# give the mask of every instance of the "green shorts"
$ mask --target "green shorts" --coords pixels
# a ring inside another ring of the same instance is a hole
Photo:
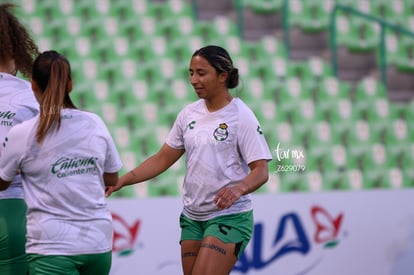
[[[106,275],[110,272],[112,257],[112,251],[108,251],[110,252],[95,254],[73,255],[50,255],[28,254],[30,275],[48,275],[52,274],[57,275]]]
[[[26,275],[28,270],[28,264],[25,252],[26,234],[26,205],[23,199],[0,199],[0,275]]]
[[[253,228],[253,211],[251,211],[228,215],[221,216],[205,221],[195,221],[190,219],[182,214],[180,218],[181,236],[180,240],[201,240],[208,236],[213,236],[225,243],[236,243],[236,249],[235,254],[237,258],[239,258],[248,244],[252,236]]]

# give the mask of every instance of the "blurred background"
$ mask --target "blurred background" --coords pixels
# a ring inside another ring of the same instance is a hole
[[[208,44],[220,45],[228,50],[241,75],[241,84],[231,92],[241,98],[252,108],[260,122],[275,159],[269,165],[269,182],[258,191],[257,195],[273,196],[287,194],[342,193],[401,190],[412,191],[414,184],[414,1],[408,0],[193,0],[10,0],[19,5],[18,14],[32,32],[41,50],[54,49],[67,56],[73,68],[74,89],[71,95],[78,107],[94,112],[102,117],[111,131],[124,163],[123,172],[128,171],[160,148],[179,111],[187,104],[197,99],[189,82],[189,61],[194,51]],[[183,158],[166,172],[151,181],[122,189],[110,198],[148,199],[179,198],[185,166]],[[303,153],[281,158],[279,153],[286,150]]]
[[[110,128],[123,159],[125,172],[159,149],[175,118],[181,108],[196,98],[189,82],[188,70],[190,57],[196,49],[208,44],[218,44],[228,49],[241,73],[241,84],[232,92],[244,100],[256,113],[272,150],[276,150],[278,144],[285,149],[298,148],[304,152],[304,158],[299,160],[306,169],[291,173],[275,173],[278,164],[275,160],[271,165],[271,180],[260,191],[265,193],[385,188],[401,188],[414,186],[414,123],[411,118],[414,112],[414,33],[414,2],[409,0],[345,0],[336,2],[332,0],[198,0],[193,1],[179,0],[14,0],[22,7],[18,10],[24,22],[30,27],[42,50],[54,48],[67,56],[73,68],[75,87],[72,96],[79,107],[99,114]],[[149,184],[126,188],[116,195],[124,197],[179,196],[185,165],[181,162]],[[283,164],[296,164],[294,159],[287,159]]]

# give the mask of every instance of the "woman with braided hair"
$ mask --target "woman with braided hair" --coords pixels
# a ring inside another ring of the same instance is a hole
[[[0,139],[2,143],[6,135],[12,127],[35,116],[39,111],[38,104],[34,96],[29,82],[15,76],[19,71],[25,78],[31,78],[31,70],[34,59],[38,54],[38,49],[33,39],[30,35],[28,31],[12,12],[16,5],[10,4],[0,4]],[[28,265],[25,252],[26,232],[26,206],[24,199],[21,179],[20,175],[16,175],[11,182],[10,188],[4,191],[0,191],[0,274],[5,275],[25,275],[28,271]]]
[[[272,158],[270,151],[261,129],[259,122],[252,111],[242,100],[231,95],[230,90],[238,86],[239,80],[238,68],[234,67],[229,54],[224,48],[214,45],[209,45],[195,51],[191,57],[189,69],[189,79],[199,99],[181,110],[164,144],[159,151],[120,178],[116,186],[107,188],[107,195],[126,186],[146,181],[161,174],[185,154],[186,158],[186,173],[183,184],[183,200],[184,206],[179,220],[181,229],[181,261],[184,275],[228,275],[245,249],[251,238],[253,230],[253,210],[250,194],[265,184],[268,179],[268,163]]]

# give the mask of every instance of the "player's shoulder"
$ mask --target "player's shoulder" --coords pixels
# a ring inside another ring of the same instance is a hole
[[[204,101],[201,99],[198,100],[193,102],[191,102],[189,103],[182,108],[178,114],[180,116],[187,116],[190,114],[196,113],[201,111],[204,107],[203,108]]]
[[[192,110],[192,111],[196,110],[200,110],[201,107],[205,104],[203,99],[199,99],[186,105],[183,109],[184,110]]]
[[[39,114],[33,117],[13,126],[9,131],[8,135],[17,135],[19,136],[24,135],[30,131],[37,125],[39,118]]]
[[[236,108],[239,115],[242,116],[249,115],[254,115],[253,111],[252,110],[242,99],[238,98],[234,98],[232,102]]]
[[[9,87],[10,89],[11,90],[16,91],[23,90],[21,91],[31,90],[31,86],[30,82],[24,79],[10,75],[11,74],[0,73],[1,87],[5,89],[3,90],[8,90]]]
[[[70,109],[70,112],[74,115],[79,117],[77,118],[83,119],[92,120],[100,124],[104,124],[104,120],[97,114],[93,112],[87,110],[77,109]]]

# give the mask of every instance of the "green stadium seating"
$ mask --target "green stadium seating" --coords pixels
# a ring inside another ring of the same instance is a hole
[[[287,171],[288,172],[281,172],[280,174],[280,178],[281,186],[280,188],[281,192],[306,192],[310,191],[309,185],[307,181],[305,180],[306,178],[305,174],[300,173],[296,173]]]
[[[323,178],[323,190],[330,191],[347,191],[351,189],[350,185],[345,176],[346,175],[344,172],[332,171],[328,171],[324,173]]]
[[[303,61],[291,61],[288,56],[288,50],[279,35],[267,35],[254,42],[240,40],[238,26],[231,16],[219,16],[209,21],[196,21],[191,3],[183,0],[174,0],[158,2],[144,0],[96,1],[69,0],[65,1],[22,1],[22,16],[30,26],[42,50],[53,48],[65,54],[71,62],[75,84],[71,96],[78,107],[99,114],[107,124],[119,150],[125,166],[122,171],[127,171],[160,148],[179,111],[187,104],[197,99],[189,81],[189,61],[194,51],[207,44],[219,44],[229,50],[240,73],[240,86],[230,92],[239,96],[253,109],[261,124],[273,154],[277,145],[289,149],[302,148],[305,158],[298,160],[291,159],[273,160],[269,165],[270,182],[259,189],[258,193],[335,191],[381,188],[407,188],[414,186],[413,158],[414,123],[410,121],[414,114],[414,104],[396,104],[390,101],[386,87],[373,77],[366,77],[354,85],[335,77],[330,62],[317,55]],[[353,51],[376,51],[378,60],[379,26],[340,11],[337,23],[339,45],[345,45]],[[307,32],[328,31],[330,14],[334,1],[288,0],[290,14],[289,25],[298,27]],[[123,190],[115,196],[130,197],[178,196],[181,191],[181,183],[185,172],[184,164],[180,161],[165,174],[145,183]],[[400,26],[411,26],[413,4],[411,0],[375,1],[343,0],[341,4],[351,6],[365,13],[382,17]],[[387,30],[387,63],[409,73],[413,71],[414,40]],[[266,15],[282,11],[284,1],[246,0],[242,4],[258,14]],[[278,165],[304,165],[305,172],[275,172]]]
[[[262,14],[274,13],[279,12],[282,7],[283,1],[284,0],[245,0],[241,2],[243,2],[243,6],[246,8],[251,8],[255,13]]]
[[[333,6],[333,1],[328,0],[322,1],[305,0],[303,1],[298,0],[289,1],[289,6],[290,10],[289,19],[291,26],[297,26],[307,32],[319,32],[327,29],[329,25],[329,14]]]
[[[363,172],[360,170],[356,168],[352,169],[349,169],[345,172],[343,176],[345,185],[347,183],[351,190],[362,190],[363,188],[363,183],[364,179]]]
[[[392,60],[399,70],[410,73],[414,72],[414,38],[410,37],[401,37],[398,41],[398,48]]]
[[[378,47],[379,43],[379,26],[372,22],[365,19],[355,18],[357,17],[351,17],[349,23],[349,31],[346,33],[340,33],[339,42],[345,44],[351,51],[365,52],[374,51]]]

